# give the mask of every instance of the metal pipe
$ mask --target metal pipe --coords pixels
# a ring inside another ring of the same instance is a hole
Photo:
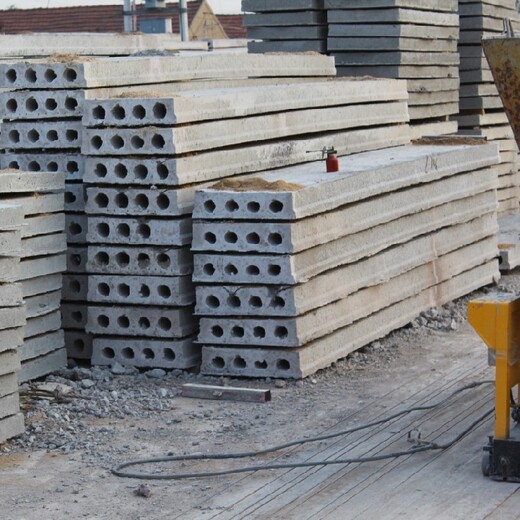
[[[132,17],[129,15],[124,14],[124,32],[132,32]],[[131,4],[130,0],[124,0],[124,12],[129,12],[131,9]]]
[[[189,41],[189,32],[188,19],[187,0],[179,0],[179,13],[180,27],[181,41]]]

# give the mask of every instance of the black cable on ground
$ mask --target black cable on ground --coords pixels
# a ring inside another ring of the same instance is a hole
[[[181,462],[201,460],[229,460],[250,457],[257,457],[265,454],[277,452],[287,448],[312,442],[317,442],[330,439],[374,427],[413,412],[430,410],[440,407],[460,393],[487,384],[493,384],[495,381],[482,381],[468,384],[456,390],[442,400],[432,405],[426,405],[409,408],[372,422],[329,434],[294,440],[290,442],[256,451],[219,454],[215,453],[169,456],[142,459],[124,462],[111,470],[114,475],[125,478],[131,478],[151,480],[175,480],[191,478],[201,478],[219,476],[264,470],[301,468],[307,467],[370,462],[379,461],[434,450],[446,450],[455,444],[493,413],[494,409],[488,411],[477,419],[450,441],[442,444],[432,443],[424,443],[406,450],[367,457],[296,463],[255,465],[219,471],[187,473],[136,473],[122,471],[126,468],[139,465],[169,462]]]

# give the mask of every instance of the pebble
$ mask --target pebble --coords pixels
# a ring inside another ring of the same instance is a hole
[[[166,371],[162,369],[153,369],[146,372],[146,376],[150,378],[162,378],[166,376]]]

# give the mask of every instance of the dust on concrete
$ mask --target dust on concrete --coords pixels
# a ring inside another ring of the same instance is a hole
[[[279,192],[286,191],[297,191],[305,187],[300,184],[287,182],[282,180],[274,181],[269,181],[256,177],[245,179],[231,179],[233,178],[224,179],[209,187],[214,190],[225,191],[234,191],[238,192],[257,191]]]
[[[437,145],[441,146],[450,145],[481,145],[488,144],[488,141],[485,139],[476,138],[465,136],[446,136],[444,137],[424,137],[416,140],[412,140],[412,144],[417,145]]]

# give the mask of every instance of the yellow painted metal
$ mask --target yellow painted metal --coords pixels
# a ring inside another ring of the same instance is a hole
[[[492,72],[495,83],[503,103],[509,121],[514,133],[517,144],[520,146],[520,38],[494,38],[492,39],[483,39],[483,45],[484,51]]]
[[[468,321],[486,344],[494,353],[496,361],[495,398],[495,439],[509,439],[511,403],[510,395],[512,388],[520,384],[520,298],[510,294],[498,294],[489,296],[476,300],[470,301],[468,307]]]

